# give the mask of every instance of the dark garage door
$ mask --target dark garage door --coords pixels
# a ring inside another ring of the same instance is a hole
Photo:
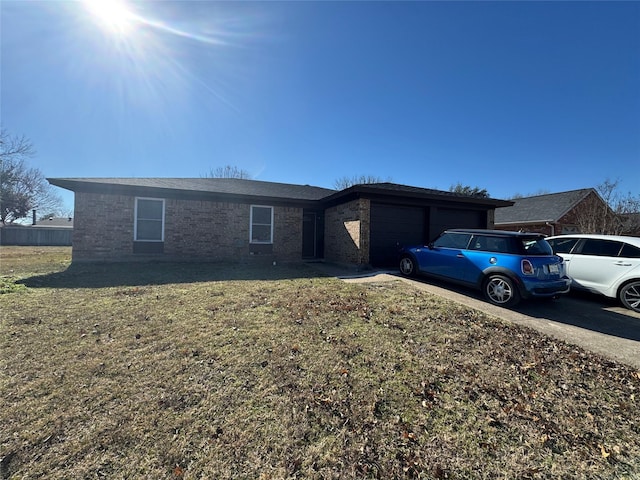
[[[375,266],[395,266],[397,261],[398,245],[415,245],[425,242],[425,209],[421,207],[399,206],[394,205],[372,204],[370,219],[370,263]]]
[[[437,207],[433,209],[431,216],[430,229],[428,241],[431,241],[444,230],[452,228],[487,228],[487,212],[483,211],[459,209]]]

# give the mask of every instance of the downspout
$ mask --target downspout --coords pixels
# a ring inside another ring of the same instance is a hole
[[[555,228],[554,224],[553,224],[549,222],[545,222],[546,225],[550,227],[551,231],[551,235],[549,236],[554,236],[555,234]]]

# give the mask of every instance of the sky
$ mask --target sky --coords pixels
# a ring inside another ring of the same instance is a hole
[[[333,188],[338,178],[368,175],[401,184],[446,190],[458,183],[487,190],[493,199],[594,187],[607,180],[618,181],[621,192],[640,196],[640,1],[592,1],[472,2],[398,1],[244,2],[184,1],[52,1],[3,0],[0,4],[0,109],[2,128],[31,140],[37,152],[29,161],[47,177],[203,177],[217,167],[230,165],[246,171],[253,179]],[[73,208],[73,193],[56,187],[68,210]]]

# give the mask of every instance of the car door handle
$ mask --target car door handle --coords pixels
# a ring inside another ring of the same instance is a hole
[[[458,256],[456,257],[460,258],[464,258],[464,255],[460,253],[456,255]]]
[[[614,264],[614,265],[619,266],[632,266],[632,264],[630,263],[617,262],[615,263]]]

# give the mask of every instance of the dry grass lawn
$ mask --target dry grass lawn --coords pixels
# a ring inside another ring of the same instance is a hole
[[[323,277],[306,266],[254,267],[210,264],[70,265],[70,250],[62,248],[3,247],[0,253],[0,479],[128,478],[173,479],[418,478],[433,479],[640,478],[639,371],[580,349],[397,283],[357,285]]]

